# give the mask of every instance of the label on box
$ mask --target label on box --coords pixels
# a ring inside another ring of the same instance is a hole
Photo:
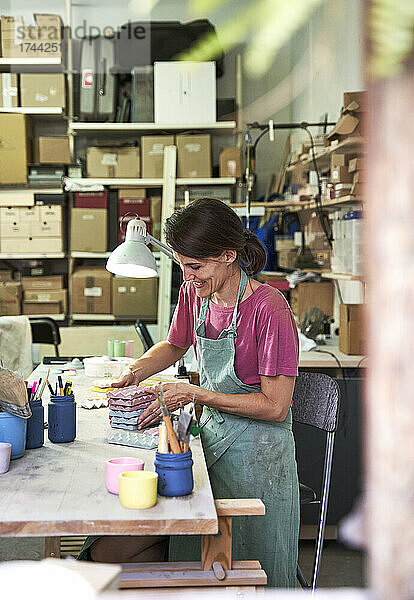
[[[185,144],[185,150],[190,153],[196,153],[201,151],[201,144],[197,143],[189,143]]]
[[[87,215],[82,215],[82,220],[93,220],[93,215],[91,214],[85,214]]]
[[[125,293],[127,292],[127,288],[124,286],[120,287],[118,287],[118,293]]]
[[[132,286],[130,288],[130,292],[132,293],[136,293],[137,289],[136,291],[136,287]]]
[[[36,102],[45,102],[48,100],[48,96],[39,92],[38,92],[35,94],[35,98]]]
[[[102,165],[116,166],[117,164],[117,154],[115,153],[107,153],[103,155],[101,162]]]
[[[154,143],[152,147],[152,148],[148,154],[150,155],[148,156],[161,155],[162,155],[164,151],[164,144],[162,143]]]
[[[82,86],[83,88],[87,88],[92,87],[93,83],[93,71],[90,69],[83,69],[82,74]]]
[[[101,297],[102,295],[102,287],[92,287],[90,288],[84,288],[84,296],[91,297]]]
[[[40,302],[49,302],[51,299],[51,295],[47,293],[41,293],[37,294],[37,301]]]

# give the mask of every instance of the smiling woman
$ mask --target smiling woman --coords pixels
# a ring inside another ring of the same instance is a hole
[[[172,215],[165,224],[166,239],[183,271],[184,279],[167,340],[157,344],[131,365],[128,371],[114,387],[121,387],[139,382],[177,361],[193,344],[197,355],[201,386],[180,382],[163,384],[164,400],[171,411],[194,400],[202,406],[201,435],[213,493],[216,498],[261,498],[266,505],[266,516],[256,523],[253,519],[239,517],[233,525],[233,554],[235,561],[257,557],[265,569],[270,587],[295,587],[299,515],[297,474],[290,408],[298,362],[298,343],[296,326],[288,304],[280,292],[249,277],[262,269],[266,261],[265,251],[254,234],[244,229],[233,210],[219,200],[200,199]],[[173,536],[170,540],[170,560],[199,560],[198,541],[189,536]],[[91,556],[96,560],[119,561],[111,540],[101,539],[91,547]],[[139,429],[159,419],[158,404],[154,403],[141,414],[138,421]],[[132,560],[143,545],[143,538],[128,538]]]

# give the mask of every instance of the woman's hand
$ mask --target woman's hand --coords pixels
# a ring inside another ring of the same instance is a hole
[[[111,383],[111,387],[118,388],[126,387],[132,385],[138,385],[140,381],[139,377],[135,374],[132,373],[128,370],[123,373],[117,382],[113,382]]]
[[[197,394],[198,386],[190,384],[186,382],[179,382],[175,383],[166,383],[162,384],[163,394],[166,405],[169,411],[172,412],[193,401]],[[138,430],[146,427],[159,420],[162,416],[158,400],[156,400],[142,413],[138,419]]]

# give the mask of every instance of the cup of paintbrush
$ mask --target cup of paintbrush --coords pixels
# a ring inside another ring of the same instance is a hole
[[[181,448],[174,431],[170,415],[163,396],[162,384],[161,382],[158,386],[154,386],[154,390],[157,396],[161,411],[162,415],[167,431],[168,438],[172,452],[175,454],[181,453]]]

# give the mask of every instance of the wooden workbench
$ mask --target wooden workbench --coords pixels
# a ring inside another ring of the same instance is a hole
[[[343,368],[357,368],[358,366],[365,367],[367,366],[367,360],[363,360],[365,357],[358,355],[348,355],[341,352],[336,344],[330,344],[318,346],[318,349],[300,353],[299,362],[299,368],[307,369],[308,368],[322,369],[329,368],[338,368],[338,364],[334,358],[329,354],[324,352],[329,352],[334,354]]]
[[[123,508],[118,497],[107,492],[105,485],[105,460],[125,456],[138,457],[145,461],[145,470],[154,470],[155,450],[147,450],[110,444],[106,440],[110,429],[107,408],[88,410],[77,406],[77,435],[74,443],[50,444],[45,430],[45,445],[39,449],[28,450],[22,458],[11,461],[10,471],[0,477],[0,536],[58,536],[86,534],[133,534],[142,535],[169,534],[218,533],[217,516],[200,439],[194,440],[191,447],[194,461],[194,490],[191,495],[180,498],[170,498],[158,496],[157,504],[152,508],[144,510],[134,510]],[[77,400],[87,395],[92,381],[83,375],[79,374],[72,378],[74,393]],[[45,367],[39,366],[30,379],[35,379],[45,373]],[[44,395],[45,417],[47,421],[47,395],[45,391]],[[50,379],[55,382],[55,376],[51,373]]]

